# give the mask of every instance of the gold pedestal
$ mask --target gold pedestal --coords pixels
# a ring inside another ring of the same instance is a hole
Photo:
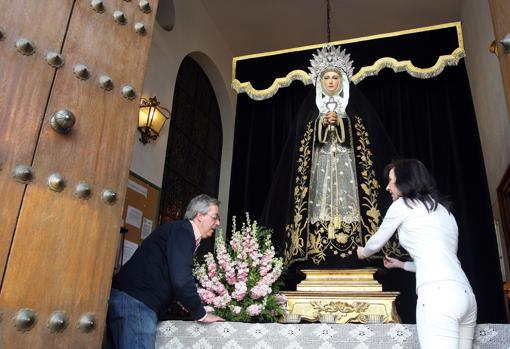
[[[336,316],[335,323],[400,323],[400,318],[395,309],[395,300],[400,292],[382,292],[382,286],[372,277],[377,269],[352,269],[348,270],[302,270],[306,277],[297,287],[297,291],[287,291],[282,293],[288,298],[287,306],[288,314],[299,315],[303,320],[318,321],[322,315],[330,314]]]

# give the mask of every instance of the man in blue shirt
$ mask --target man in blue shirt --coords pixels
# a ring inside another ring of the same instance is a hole
[[[212,236],[216,228],[220,225],[219,209],[220,201],[203,194],[191,199],[183,219],[161,225],[146,238],[130,259],[114,277],[109,301],[108,316],[108,323],[113,342],[117,349],[154,348],[158,316],[168,309],[171,301],[176,300],[189,311],[192,319],[206,323],[222,321],[221,317],[206,312],[197,291],[192,271],[193,255],[201,240]]]

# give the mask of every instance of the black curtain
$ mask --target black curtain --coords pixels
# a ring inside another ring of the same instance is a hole
[[[400,157],[419,158],[430,170],[436,179],[441,192],[449,197],[454,204],[454,213],[459,226],[459,259],[473,287],[478,303],[478,323],[505,323],[504,299],[497,247],[480,140],[465,67],[462,59],[457,66],[446,67],[440,75],[429,79],[416,79],[405,73],[395,73],[388,69],[383,70],[375,77],[366,78],[357,86],[376,111]],[[244,94],[238,95],[229,205],[229,219],[233,214],[241,218],[248,211],[255,220],[260,218],[279,161],[291,161],[281,156],[286,140],[290,135],[297,111],[310,88],[294,81],[288,88],[281,89],[273,98],[262,101],[254,101]],[[397,308],[404,322],[415,322],[415,287],[412,274],[401,270],[382,270],[377,277],[383,284],[385,290],[397,290],[402,292],[397,301]],[[263,72],[256,67],[246,64],[245,68],[252,74]],[[432,48],[418,45],[414,52],[419,56],[420,52]],[[394,39],[383,48],[393,45],[402,51],[400,44]],[[264,69],[268,69],[267,58],[263,58]],[[357,43],[358,52],[363,51]],[[301,69],[306,69],[306,65],[301,64]],[[439,47],[448,46],[443,43]]]
[[[232,166],[229,203],[229,225],[233,216],[243,218],[245,212],[249,212],[252,217],[259,220],[276,171],[288,138],[294,129],[298,111],[310,88],[299,82],[295,82],[288,87],[279,91],[276,95],[269,99],[261,101],[254,101],[245,94],[238,95],[235,126],[233,159]],[[284,154],[282,161],[286,160]]]

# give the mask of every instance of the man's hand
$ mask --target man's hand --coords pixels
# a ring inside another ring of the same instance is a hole
[[[198,322],[205,323],[211,323],[225,321],[224,319],[218,316],[211,313],[207,313],[206,317],[202,320]]]

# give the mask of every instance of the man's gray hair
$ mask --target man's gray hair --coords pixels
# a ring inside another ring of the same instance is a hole
[[[188,205],[183,219],[191,220],[195,218],[198,213],[205,215],[209,212],[209,208],[211,205],[220,206],[220,201],[205,194],[201,194],[193,198]]]

